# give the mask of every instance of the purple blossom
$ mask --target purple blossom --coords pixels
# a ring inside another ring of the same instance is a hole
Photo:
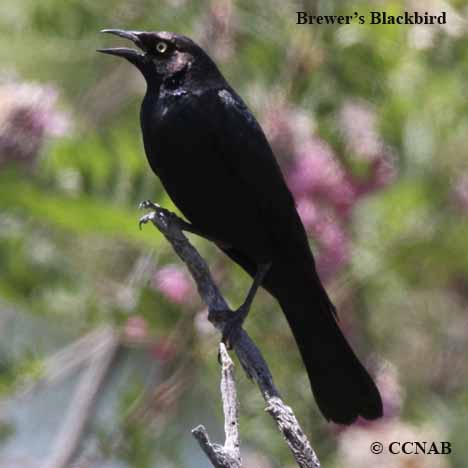
[[[33,162],[38,155],[47,137],[55,137],[64,135],[70,128],[70,122],[66,114],[57,110],[58,92],[53,87],[30,83],[6,83],[0,85],[0,167],[10,161]]]
[[[300,197],[296,203],[297,209],[303,223],[307,231],[311,230],[319,221],[320,213],[318,207],[308,196]]]
[[[348,150],[353,153],[355,157],[367,161],[371,161],[378,157],[382,150],[383,144],[380,137],[377,132],[377,117],[372,107],[364,101],[356,100],[348,100],[342,107],[339,114],[339,122],[342,129]]]
[[[299,109],[290,107],[285,101],[285,97],[281,95],[270,100],[272,103],[268,108],[262,120],[262,126],[268,139],[281,163],[285,163],[291,160],[296,154],[298,149],[309,140],[313,132],[315,125],[309,114]]]
[[[263,120],[263,126],[270,142],[285,171],[287,183],[296,200],[298,211],[306,229],[318,244],[317,268],[324,280],[332,278],[350,261],[350,243],[349,226],[353,208],[362,197],[385,187],[395,180],[397,173],[394,155],[381,139],[377,127],[377,117],[371,105],[363,101],[349,100],[341,109],[338,120],[346,141],[348,152],[368,164],[367,175],[363,178],[356,177],[340,159],[330,145],[314,133],[314,122],[306,112],[288,105],[282,95],[272,100],[275,104],[268,108]]]
[[[190,302],[193,296],[194,292],[193,284],[187,272],[182,268],[176,265],[169,265],[159,270],[154,276],[153,281],[153,286],[157,289],[170,301],[177,304],[186,304]]]
[[[381,156],[370,163],[369,174],[365,180],[355,182],[355,188],[358,196],[361,197],[384,188],[394,182],[398,174],[398,170],[395,161],[396,159],[393,153],[387,148],[385,152]]]
[[[334,276],[349,261],[350,255],[350,241],[346,228],[336,217],[331,211],[322,205],[313,203],[311,199],[307,197],[302,197],[297,204],[298,211],[306,229],[316,241],[319,248],[317,260],[317,268],[321,277],[325,281]]]
[[[346,216],[356,200],[357,193],[354,185],[350,177],[339,162],[330,146],[322,140],[317,137],[309,139],[296,153],[296,157],[287,177],[289,187],[296,197],[309,196],[316,201],[321,201],[334,207],[342,216]]]
[[[377,131],[377,117],[375,111],[370,104],[360,100],[349,100],[343,106],[339,115],[339,120],[348,150],[356,159],[369,162],[369,169],[367,177],[362,181],[354,181],[355,189],[359,196],[378,190],[385,187],[395,180],[397,173],[395,162],[395,157],[391,150],[385,145]]]
[[[320,247],[319,254],[317,258],[317,268],[321,278],[325,281],[333,277],[349,262],[350,254],[350,241],[348,233],[343,225],[336,219],[331,219],[326,216],[322,218],[321,222],[316,224],[312,232]]]

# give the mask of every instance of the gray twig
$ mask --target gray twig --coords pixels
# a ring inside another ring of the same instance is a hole
[[[274,385],[271,373],[260,351],[245,331],[241,330],[238,338],[234,343],[234,350],[248,376],[256,382],[267,404],[266,410],[275,420],[299,467],[304,468],[320,468],[320,462],[301,428],[290,407],[285,405]],[[216,328],[222,332],[228,316],[232,312],[221,294],[212,277],[207,264],[181,230],[186,229],[187,223],[172,213],[149,202],[143,202],[140,207],[154,210],[140,219],[140,225],[152,222],[171,244],[177,254],[186,265],[195,281],[201,298],[208,307],[209,312],[208,319]],[[225,414],[226,440],[224,447],[210,442],[209,437],[203,426],[198,426],[192,432],[215,468],[234,468],[241,467],[237,418],[237,403],[233,377],[225,376],[225,361],[227,354],[223,345],[220,349],[220,354],[223,364],[223,375],[221,387]],[[226,450],[233,446],[226,444],[233,441],[236,451],[232,458],[225,455],[232,455],[232,450]],[[234,403],[229,393],[234,386]],[[236,428],[227,427],[234,419]],[[223,385],[223,380],[230,383],[227,387]],[[232,360],[229,370],[232,376]],[[231,430],[235,428],[235,436]]]
[[[211,443],[205,428],[201,425],[192,430],[192,433],[205,453],[212,463],[215,468],[241,468],[240,445],[238,423],[238,404],[237,395],[234,377],[234,366],[225,346],[222,342],[219,347],[219,354],[222,365],[221,391],[225,421],[225,433],[226,437],[224,446]]]

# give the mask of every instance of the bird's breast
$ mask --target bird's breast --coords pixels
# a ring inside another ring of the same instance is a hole
[[[159,178],[168,194],[187,219],[210,236],[229,245],[242,246],[245,251],[250,250],[260,252],[263,259],[267,254],[263,252],[269,249],[267,235],[260,221],[260,217],[257,208],[250,198],[248,191],[242,190],[239,179],[225,162],[222,151],[215,139],[215,135],[204,127],[206,119],[197,118],[197,113],[205,111],[198,109],[194,112],[189,103],[181,108],[169,107],[166,111],[160,102],[156,108],[142,110],[142,126],[144,145],[148,160],[153,170]],[[253,226],[256,235],[252,235],[244,226]]]

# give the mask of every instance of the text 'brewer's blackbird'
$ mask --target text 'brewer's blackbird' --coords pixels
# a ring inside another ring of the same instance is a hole
[[[150,166],[160,179],[171,198],[197,231],[216,242],[225,253],[244,268],[255,280],[246,302],[235,314],[237,327],[243,322],[257,285],[261,283],[279,302],[292,330],[307,370],[314,396],[323,415],[329,420],[348,425],[359,416],[374,420],[382,415],[382,401],[375,384],[352,350],[338,326],[334,307],[318,277],[305,230],[296,209],[295,204],[263,131],[245,104],[227,82],[209,56],[189,38],[169,32],[146,32],[115,30],[103,30],[130,40],[140,49],[119,48],[103,49],[99,51],[125,58],[140,70],[147,82],[147,91],[142,104],[140,117],[145,150]]]

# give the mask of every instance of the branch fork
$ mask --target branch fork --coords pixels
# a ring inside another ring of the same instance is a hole
[[[272,376],[267,364],[258,348],[242,327],[232,346],[247,376],[256,382],[263,397],[267,404],[266,411],[272,416],[300,468],[320,468],[320,462],[298,422],[291,408],[284,404],[274,384]],[[153,210],[140,219],[139,227],[150,222],[161,232],[190,271],[202,299],[209,309],[208,319],[222,334],[232,312],[213,279],[206,262],[192,245],[182,231],[199,233],[188,223],[173,213],[149,201],[140,203],[140,208]],[[226,440],[223,446],[211,442],[204,426],[197,426],[192,433],[215,468],[241,468],[240,445],[238,422],[238,403],[233,370],[233,363],[222,342],[219,348],[219,356],[222,366],[221,391],[224,411]]]

